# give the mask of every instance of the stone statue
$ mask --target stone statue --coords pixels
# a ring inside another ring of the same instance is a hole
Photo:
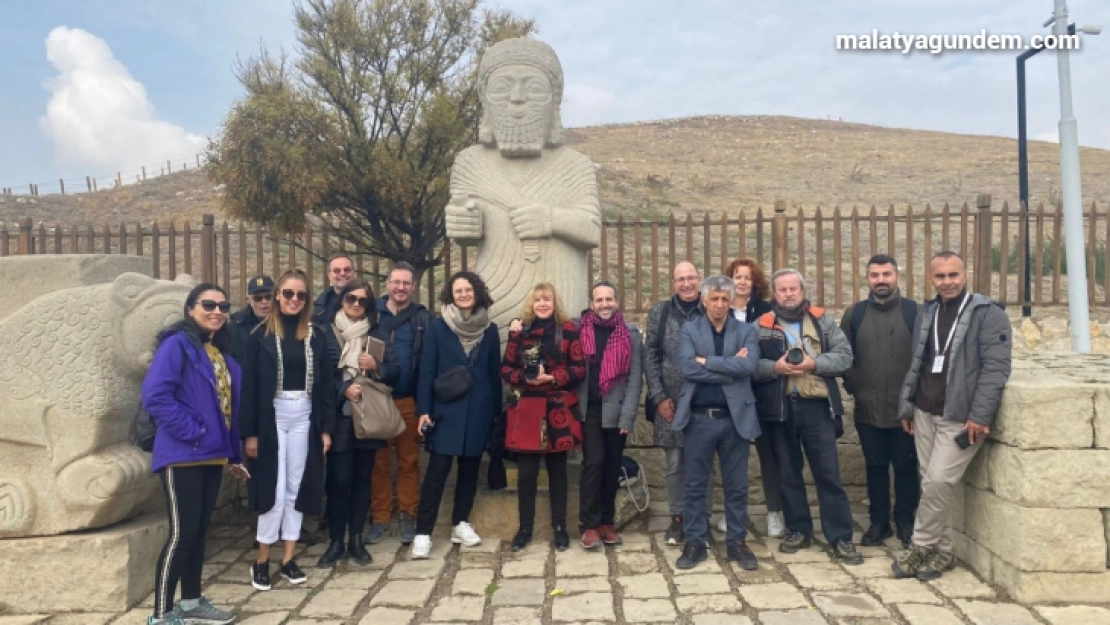
[[[159,280],[137,273],[123,273],[110,282],[65,288],[37,296],[0,318],[0,538],[54,535],[75,530],[101,527],[135,516],[158,502],[159,479],[150,473],[150,456],[130,444],[132,427],[139,407],[141,381],[153,355],[154,338],[161,327],[180,319],[189,284]],[[47,274],[69,261],[64,257],[36,257],[41,264],[35,273]],[[1,259],[0,277],[5,276],[5,260]],[[18,259],[24,269],[29,259]],[[0,280],[0,291],[9,287]]]
[[[479,144],[466,149],[456,156],[451,177],[451,199],[445,210],[447,236],[461,244],[478,246],[476,269],[489,288],[495,303],[490,314],[506,338],[509,320],[520,315],[521,306],[536,282],[552,282],[569,314],[577,314],[588,306],[587,252],[600,244],[601,220],[594,165],[588,157],[564,146],[565,134],[560,115],[564,73],[555,52],[546,44],[526,37],[501,41],[487,50],[479,66],[479,93],[483,109],[479,132]]]

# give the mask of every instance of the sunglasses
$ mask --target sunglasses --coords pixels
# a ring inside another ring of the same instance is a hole
[[[218,308],[221,313],[228,313],[230,310],[230,303],[226,301],[217,302],[213,300],[206,299],[199,302],[205,312],[212,312]]]
[[[251,296],[252,300],[257,303],[259,302],[268,301],[271,299],[271,295],[267,293],[265,294],[255,294]]]
[[[283,289],[281,292],[282,297],[287,300],[291,300],[295,299],[299,301],[307,301],[308,297],[308,293],[305,291],[295,291],[292,289]]]
[[[368,308],[370,301],[370,299],[366,297],[359,297],[353,294],[347,294],[344,298],[344,303],[352,306],[356,305],[364,309]]]

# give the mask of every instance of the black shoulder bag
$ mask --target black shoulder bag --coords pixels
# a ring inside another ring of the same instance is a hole
[[[671,302],[668,302],[661,312],[660,318],[657,329],[656,338],[657,353],[662,353],[671,307]],[[650,399],[650,392],[645,398],[644,410],[646,420],[650,422],[654,423],[657,413],[657,404]]]

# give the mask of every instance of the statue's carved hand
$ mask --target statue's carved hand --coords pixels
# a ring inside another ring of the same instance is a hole
[[[522,239],[538,239],[551,237],[551,209],[549,205],[534,203],[515,207],[510,212],[510,217],[518,237]]]
[[[445,223],[447,236],[452,239],[475,240],[482,238],[482,208],[481,203],[478,199],[461,194],[454,194],[445,208]]]

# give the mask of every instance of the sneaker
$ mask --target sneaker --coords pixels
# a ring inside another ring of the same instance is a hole
[[[832,549],[835,556],[842,562],[847,565],[857,565],[862,564],[864,559],[862,554],[858,552],[853,544],[850,540],[843,539],[838,541],[834,544]]]
[[[685,570],[694,568],[699,563],[708,558],[707,548],[704,543],[695,543],[691,541],[687,541],[684,545],[682,553],[675,563],[676,568]]]
[[[598,529],[601,540],[605,545],[621,545],[623,541],[619,533],[618,533],[613,525],[601,525]]]
[[[390,530],[390,525],[387,523],[373,523],[367,531],[365,538],[367,543],[372,544],[376,544],[382,542],[388,534]]]
[[[784,515],[782,511],[775,511],[773,512],[769,512],[767,518],[767,536],[779,538],[783,536],[786,532],[786,528],[784,519]]]
[[[186,610],[184,607],[184,602],[179,602],[177,608],[180,612],[181,619],[188,625],[227,625],[235,621],[235,616],[233,613],[221,610],[213,606],[208,599],[202,596],[198,600],[197,605],[191,609]]]
[[[679,546],[685,542],[685,537],[683,529],[681,516],[674,516],[670,525],[665,534],[664,541],[667,546]]]
[[[271,590],[271,584],[269,570],[269,561],[265,562],[257,562],[252,565],[252,585],[256,590],[267,591]]]
[[[561,552],[568,550],[570,542],[569,536],[564,526],[560,525],[555,525],[553,528],[553,536],[552,543],[556,550]]]
[[[881,546],[884,540],[893,536],[893,533],[889,525],[871,525],[861,538],[861,545],[870,547]]]
[[[955,561],[954,556],[950,553],[941,552],[937,550],[932,550],[921,566],[917,569],[916,574],[917,579],[924,581],[934,580],[940,578],[945,571],[949,571],[955,568]]]
[[[757,570],[759,566],[757,558],[744,541],[727,545],[727,557],[731,560],[735,561],[745,570]]]
[[[167,612],[166,612],[160,617],[149,616],[147,620],[147,625],[185,625],[180,612],[175,608]]]
[[[726,516],[723,515],[718,521],[716,526],[718,531],[723,533],[727,533],[727,527]]]
[[[532,528],[519,527],[511,543],[511,551],[516,552],[523,550],[532,540]]]
[[[588,529],[583,532],[581,540],[581,544],[584,549],[593,550],[601,547],[602,543],[599,531],[596,529]]]
[[[460,544],[466,547],[473,547],[478,545],[482,542],[480,537],[469,523],[465,521],[461,521],[453,528],[451,536],[451,543]]]
[[[410,558],[414,560],[421,559],[427,559],[430,557],[431,541],[429,535],[419,534],[415,536],[410,548]]]
[[[896,534],[904,549],[909,549],[912,545],[912,537],[914,532],[914,528],[912,524],[908,525],[901,525],[897,527]]]
[[[302,571],[294,560],[291,560],[282,564],[280,571],[281,575],[291,584],[295,585],[303,583],[307,580],[307,575]]]
[[[915,546],[901,554],[892,564],[891,568],[895,578],[900,579],[916,577],[918,571],[929,557],[931,550],[926,547]]]
[[[779,546],[780,553],[795,553],[800,550],[806,549],[811,546],[811,538],[799,532],[793,531],[788,531],[782,539]]]
[[[415,528],[415,520],[414,516],[403,511],[400,513],[399,530],[401,544],[406,546],[412,543],[416,533]]]

